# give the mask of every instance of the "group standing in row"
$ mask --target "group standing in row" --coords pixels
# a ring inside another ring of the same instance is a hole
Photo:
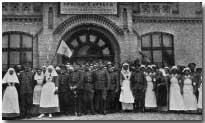
[[[43,118],[47,113],[50,118],[55,113],[62,113],[66,115],[71,114],[79,116],[83,114],[94,114],[98,113],[103,114],[118,112],[128,112],[132,111],[136,112],[155,111],[160,111],[167,112],[167,111],[188,112],[195,113],[202,110],[202,69],[200,68],[195,69],[196,64],[192,63],[185,67],[176,66],[159,68],[155,65],[143,65],[135,64],[130,66],[128,63],[123,63],[120,68],[119,65],[114,65],[110,62],[105,63],[99,62],[100,63],[88,64],[88,63],[80,65],[76,64],[69,64],[56,66],[55,69],[52,65],[46,66],[32,70],[27,63],[22,70],[22,65],[17,65],[17,67],[8,69],[7,73],[3,76],[3,91],[2,116],[6,118],[11,117],[30,118],[31,116],[38,115],[38,118]]]

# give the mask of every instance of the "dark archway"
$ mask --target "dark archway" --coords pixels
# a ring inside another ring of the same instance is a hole
[[[62,59],[62,63],[65,63],[69,61],[72,62],[82,63],[91,61],[96,60],[100,60],[100,59],[108,61],[119,62],[120,62],[120,48],[118,43],[116,39],[112,33],[105,29],[105,28],[95,24],[83,24],[75,27],[68,31],[62,38],[72,50],[73,52],[73,54],[71,58],[69,59],[63,56]]]

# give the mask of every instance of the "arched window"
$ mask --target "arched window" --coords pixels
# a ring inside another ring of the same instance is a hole
[[[142,36],[141,41],[141,48],[143,53],[152,63],[156,64],[161,67],[161,66],[166,65],[174,65],[174,39],[172,34],[165,33],[161,32],[151,32],[153,33],[149,33]]]
[[[48,11],[48,27],[49,29],[53,29],[53,8],[51,6]]]
[[[33,38],[31,35],[21,32],[7,32],[2,35],[2,68],[3,70],[7,70],[9,67],[13,67],[18,64],[22,64],[29,63],[31,66],[32,68],[33,60]]]

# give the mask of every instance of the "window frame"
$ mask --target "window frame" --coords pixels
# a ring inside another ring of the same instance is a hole
[[[141,36],[141,50],[144,51],[150,51],[151,53],[151,63],[155,63],[157,62],[154,62],[153,53],[153,51],[161,51],[162,53],[162,61],[160,62],[163,66],[164,62],[164,59],[163,54],[166,50],[170,50],[172,51],[173,63],[174,64],[175,64],[175,60],[174,47],[174,38],[173,34],[168,33],[164,32],[152,32],[144,34]],[[153,48],[153,36],[154,34],[158,34],[160,37],[160,43],[161,43],[159,47],[154,46]],[[170,36],[171,38],[171,46],[167,47],[164,46],[163,36],[165,35]],[[144,47],[143,44],[142,38],[145,36],[149,36],[150,42],[151,43],[150,47]]]
[[[9,64],[11,63],[10,60],[10,53],[13,52],[19,52],[20,54],[19,58],[20,57],[19,65],[20,64],[22,65],[23,64],[22,57],[23,52],[31,52],[31,56],[32,54],[31,59],[32,57],[31,62],[31,67],[33,67],[33,42],[34,38],[33,35],[23,32],[15,31],[11,31],[13,32],[4,32],[2,35],[2,37],[6,35],[8,36],[8,46],[5,48],[2,47],[2,53],[5,52],[7,52],[7,69],[11,67],[14,64]],[[10,46],[11,38],[10,38],[12,34],[16,34],[20,35],[20,47],[18,48],[11,48]],[[32,43],[31,47],[27,48],[23,48],[23,37],[24,35],[29,36],[31,39],[31,43]],[[3,62],[2,65],[4,65]]]

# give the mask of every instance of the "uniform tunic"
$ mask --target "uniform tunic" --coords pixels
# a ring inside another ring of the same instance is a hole
[[[67,113],[69,110],[69,100],[70,102],[69,97],[70,90],[69,85],[69,75],[67,74],[63,74],[65,73],[61,74],[58,75],[59,79],[58,78],[59,82],[59,85],[58,89],[59,97],[60,111],[64,113]]]

